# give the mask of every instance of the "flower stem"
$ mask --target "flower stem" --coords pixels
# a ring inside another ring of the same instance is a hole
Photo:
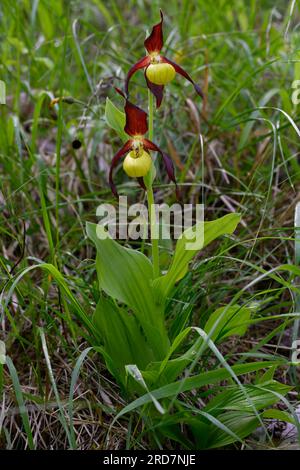
[[[152,257],[154,278],[160,277],[159,258],[159,234],[154,204],[155,204],[153,190],[153,181],[154,165],[152,162],[152,167],[150,171],[146,182],[148,206],[150,222],[150,232],[152,248]],[[148,89],[148,100],[149,122],[149,140],[153,140],[153,114],[154,106],[153,99],[153,95]]]
[[[154,112],[154,97],[150,90],[148,88],[148,103],[149,121],[148,126],[149,140],[153,141],[153,130]]]
[[[147,188],[148,207],[149,211],[150,225],[150,232],[152,248],[152,256],[153,268],[154,278],[158,278],[160,274],[159,261],[159,243],[157,230],[158,230],[154,205],[154,198],[152,185]]]

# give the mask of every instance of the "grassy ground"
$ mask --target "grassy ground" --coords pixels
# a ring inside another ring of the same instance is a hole
[[[163,5],[165,16],[165,47],[169,57],[175,57],[202,87],[207,97],[201,107],[190,84],[179,78],[167,87],[164,105],[156,114],[155,130],[160,132],[161,145],[168,149],[174,160],[184,202],[199,202],[204,194],[207,219],[213,219],[232,211],[242,212],[243,220],[233,238],[219,240],[195,264],[193,272],[180,283],[168,312],[169,322],[184,309],[189,309],[192,324],[201,326],[212,312],[238,294],[243,303],[252,305],[256,317],[266,320],[253,326],[245,337],[228,341],[222,350],[230,364],[242,359],[245,353],[289,358],[294,322],[288,317],[267,321],[269,316],[286,314],[295,311],[292,287],[293,273],[279,271],[273,278],[270,271],[294,260],[293,220],[300,182],[298,108],[292,101],[292,82],[300,78],[299,6],[296,1],[275,0],[210,0],[168,1],[167,6],[157,1],[88,0],[84,2],[59,0],[21,1],[2,0],[0,7],[0,79],[6,83],[7,105],[0,105],[0,211],[1,339],[5,342],[10,361],[0,371],[1,408],[0,415],[0,448],[70,448],[70,441],[80,449],[152,448],[153,444],[146,431],[141,433],[136,415],[132,412],[110,428],[115,415],[126,403],[99,355],[91,351],[79,369],[74,366],[80,355],[88,346],[79,323],[74,320],[72,308],[49,273],[37,268],[41,260],[51,263],[61,271],[74,297],[88,314],[92,314],[98,294],[94,264],[95,251],[85,236],[85,221],[95,220],[96,207],[102,202],[113,202],[107,182],[107,173],[113,153],[120,145],[118,137],[108,127],[104,118],[105,100],[108,95],[121,108],[122,100],[114,95],[113,85],[121,87],[128,68],[142,56],[144,35],[158,19],[158,8]],[[286,367],[276,373],[281,382],[295,386],[287,399],[296,408],[299,370]],[[120,172],[116,175],[120,191],[133,201],[144,199],[142,192]],[[161,172],[155,192],[157,201],[174,201],[174,191]],[[142,73],[134,77],[136,100],[144,104],[147,94]],[[74,98],[75,103],[49,107],[50,99],[61,95]],[[70,393],[74,394],[72,427],[66,413]],[[260,444],[252,437],[245,442],[251,448],[271,445],[269,440]],[[82,148],[74,150],[71,143],[77,138],[83,142]],[[202,169],[200,135],[204,143],[204,173]],[[171,437],[165,445],[174,449],[178,445]],[[184,398],[188,404],[193,399],[188,395]],[[271,438],[274,446],[281,442]]]

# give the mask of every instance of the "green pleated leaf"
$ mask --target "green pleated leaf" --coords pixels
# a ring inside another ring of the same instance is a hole
[[[214,423],[212,423],[208,432],[205,449],[210,449],[223,447],[239,440],[241,440],[250,435],[259,425],[259,419],[252,413],[248,412],[228,411],[219,416],[218,417],[219,426]],[[224,428],[228,429],[229,433],[225,431]]]
[[[278,410],[280,409],[276,409],[270,408],[272,409],[268,409],[263,412],[262,416],[267,419],[273,419],[278,420],[289,423],[295,426],[295,420],[291,414],[286,411]]]
[[[169,342],[164,324],[164,314],[162,306],[156,302],[152,285],[153,275],[153,268],[151,263],[147,257],[136,250],[129,249],[112,240],[101,225],[87,223],[86,227],[88,236],[94,243],[97,249],[96,266],[100,289],[104,291],[113,298],[125,304],[131,308],[143,330],[149,344],[154,353],[156,360],[160,360],[164,358],[168,350]]]
[[[241,336],[245,334],[247,330],[248,325],[251,315],[251,309],[237,305],[229,306],[221,307],[214,312],[209,318],[205,325],[204,330],[210,337],[214,342],[219,342],[230,336],[237,335]]]
[[[167,297],[177,281],[183,278],[187,272],[189,263],[198,252],[218,237],[225,234],[232,234],[240,220],[240,215],[236,213],[231,213],[217,220],[208,222],[199,222],[194,226],[186,230],[182,235],[177,242],[173,260],[167,274],[158,278],[154,281],[154,285],[156,288],[161,302]]]
[[[203,411],[214,417],[225,427],[230,430],[230,433],[224,431],[221,426],[212,425],[208,433],[207,448],[215,448],[227,445],[237,440],[234,435],[241,439],[252,433],[259,424],[258,418],[252,411],[253,405],[257,411],[259,411],[276,403],[280,400],[279,396],[285,396],[292,388],[276,381],[271,381],[260,385],[248,385],[244,386],[244,392],[238,387],[236,385],[227,387],[225,391],[220,393],[210,401]]]
[[[226,389],[211,400],[205,408],[205,411],[208,411],[212,414],[217,415],[222,411],[228,410],[245,411],[251,411],[254,405],[257,410],[260,410],[274,404],[279,401],[277,394],[284,396],[293,388],[276,381],[270,381],[266,383],[258,385],[246,385],[243,387],[245,394],[241,389],[241,388],[235,385],[226,387]]]
[[[108,366],[111,372],[118,381],[125,381],[125,366],[129,364],[135,363],[140,367],[145,368],[153,359],[153,355],[149,347],[138,323],[136,317],[127,313],[126,311],[118,307],[111,301],[104,298],[100,298],[93,316],[93,322],[97,329],[104,345],[106,351],[110,359]],[[111,370],[111,359],[114,365],[113,370]]]

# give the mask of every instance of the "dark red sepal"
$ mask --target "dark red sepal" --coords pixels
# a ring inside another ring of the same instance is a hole
[[[120,88],[116,87],[114,87],[118,94],[120,94],[126,101],[126,96],[124,92]]]
[[[147,85],[147,86],[155,97],[156,99],[156,107],[159,108],[162,102],[163,96],[164,86],[162,85],[157,85],[148,80],[147,76],[146,75],[146,69],[144,74]]]
[[[148,53],[156,52],[159,53],[163,46],[163,32],[162,28],[163,24],[163,14],[161,9],[160,12],[161,20],[158,24],[154,25],[151,33],[149,37],[144,41],[144,45]]]
[[[177,197],[179,195],[177,187],[177,183],[176,180],[174,167],[173,162],[171,158],[168,154],[164,152],[155,144],[149,140],[147,139],[143,139],[143,144],[144,148],[151,150],[156,151],[162,156],[163,160],[169,179],[175,184],[176,188],[176,193]]]
[[[126,117],[126,121],[124,129],[128,135],[133,137],[137,135],[142,135],[146,134],[148,130],[147,117],[147,113],[143,110],[126,99],[124,92],[118,88],[115,88],[118,93],[125,98],[126,102],[124,109]]]
[[[125,92],[128,97],[129,94],[128,92],[129,82],[133,74],[138,70],[144,68],[150,64],[150,58],[149,56],[145,56],[145,57],[141,59],[135,64],[131,67],[126,77],[125,84]]]
[[[194,88],[198,95],[204,98],[203,92],[202,91],[200,87],[195,83],[187,72],[177,64],[174,62],[162,56],[161,59],[162,62],[168,63],[174,67],[177,73],[178,73],[184,77],[190,82],[193,84]]]
[[[115,154],[113,158],[110,166],[109,177],[109,182],[112,192],[115,196],[116,197],[118,197],[118,193],[115,185],[113,181],[113,171],[114,169],[117,165],[121,157],[132,149],[132,140],[128,140],[119,151]]]

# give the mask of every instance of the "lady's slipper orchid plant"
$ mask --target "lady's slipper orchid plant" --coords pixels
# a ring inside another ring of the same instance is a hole
[[[125,90],[128,97],[129,82],[133,74],[140,69],[145,69],[145,77],[147,85],[150,90],[155,96],[157,108],[159,108],[162,102],[164,86],[175,78],[176,72],[184,77],[193,84],[195,90],[203,99],[203,94],[200,87],[195,83],[187,72],[176,63],[161,55],[160,53],[163,46],[163,14],[160,9],[161,20],[158,24],[154,25],[151,34],[144,42],[145,47],[148,53],[147,55],[132,66],[127,75],[125,85]]]
[[[119,244],[100,221],[97,225],[87,222],[87,234],[97,248],[96,267],[100,292],[92,319],[80,308],[80,317],[85,319],[87,330],[93,335],[92,348],[100,352],[105,360],[108,369],[120,385],[125,396],[141,397],[119,412],[114,421],[130,410],[137,411],[142,403],[143,409],[138,418],[147,417],[144,426],[151,420],[151,432],[155,427],[163,438],[170,440],[170,431],[177,444],[183,443],[184,448],[213,448],[244,439],[246,434],[243,422],[250,419],[254,426],[248,426],[247,432],[251,433],[258,424],[263,406],[262,401],[252,401],[253,395],[248,395],[248,382],[241,394],[241,384],[231,380],[234,371],[223,366],[225,361],[214,344],[228,339],[229,335],[242,336],[251,322],[251,308],[235,303],[236,295],[230,303],[215,310],[201,327],[189,325],[194,303],[188,303],[178,315],[169,315],[169,305],[176,301],[178,308],[185,303],[177,296],[178,284],[188,273],[190,264],[195,255],[221,235],[232,235],[240,219],[240,214],[231,213],[212,221],[197,220],[195,224],[185,230],[177,241],[173,254],[165,251],[162,272],[160,259],[161,249],[160,243],[162,230],[166,224],[155,207],[151,151],[158,151],[163,159],[169,178],[176,184],[172,159],[154,143],[154,96],[160,106],[164,86],[178,72],[192,82],[197,92],[201,95],[201,91],[186,72],[176,64],[161,56],[160,51],[163,45],[162,28],[163,17],[161,12],[161,22],[153,27],[152,33],[144,42],[149,55],[137,63],[129,72],[126,83],[126,95],[121,90],[115,89],[125,100],[125,116],[108,99],[106,111],[107,122],[124,139],[123,124],[125,118],[124,130],[128,136],[128,140],[113,158],[108,176],[112,192],[118,196],[113,180],[113,170],[124,155],[123,169],[131,177],[135,177],[146,190],[148,202],[148,215],[141,234],[141,250]],[[213,356],[213,366],[216,382],[230,381],[225,391],[211,388],[212,400],[207,398],[202,421],[199,412],[196,418],[183,411],[182,401],[176,400],[179,393],[196,388],[197,384],[208,387],[211,379],[203,380],[207,375],[207,360],[211,349]],[[140,68],[146,68],[145,73],[148,86],[148,114],[128,100],[128,82],[133,73]],[[259,397],[263,396],[269,412],[271,404],[277,402],[274,389],[279,397],[291,388],[271,380],[268,372],[267,382],[257,381],[250,391],[257,387]],[[216,402],[228,404],[228,394],[234,394],[241,406],[235,420],[220,406],[219,412],[211,415],[223,425],[224,430],[206,417],[216,409]],[[249,373],[270,367],[270,362],[248,363],[238,365],[240,375]],[[187,384],[186,377],[196,366],[200,373],[192,377],[188,387],[182,389],[181,384]],[[167,389],[172,392],[155,396],[151,391]],[[144,244],[145,237],[151,241],[151,248]],[[245,396],[250,405],[244,410]],[[198,335],[191,346],[192,334]],[[242,423],[238,436],[238,420]],[[157,442],[150,433],[150,442]],[[189,285],[191,278],[185,281],[185,286]],[[220,368],[216,364],[216,357],[220,362]]]
[[[152,160],[149,151],[156,151],[161,155],[169,178],[176,184],[174,168],[173,163],[170,156],[161,150],[156,144],[143,136],[148,132],[147,113],[143,110],[129,101],[121,90],[116,88],[116,91],[126,100],[124,109],[126,120],[124,131],[131,137],[115,155],[112,160],[109,175],[109,181],[112,192],[118,198],[118,194],[113,179],[113,171],[121,158],[127,154],[123,163],[123,168],[129,177],[135,177],[143,189],[146,189],[144,184],[143,177],[145,177],[151,168]]]

